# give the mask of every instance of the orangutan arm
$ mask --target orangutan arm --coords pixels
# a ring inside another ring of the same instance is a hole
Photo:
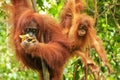
[[[21,44],[22,48],[24,49],[27,54],[31,54],[34,58],[36,56],[41,58],[47,62],[47,63],[50,67],[55,68],[55,67],[60,65],[64,63],[64,59],[66,59],[68,57],[67,50],[58,43],[57,42],[53,42],[47,43],[48,44],[38,42],[37,40],[37,39],[33,41],[35,42],[30,41],[32,42],[28,42],[26,41],[25,43],[25,39]]]
[[[102,43],[101,39],[95,34],[97,33],[94,33],[90,34],[92,33],[89,34],[90,36],[92,46],[96,51],[101,59],[103,60],[105,64],[108,68],[110,73],[112,73],[112,69],[107,58],[107,55]],[[92,29],[89,31],[95,32],[94,29],[90,28]],[[94,36],[94,37],[93,38],[93,36]]]

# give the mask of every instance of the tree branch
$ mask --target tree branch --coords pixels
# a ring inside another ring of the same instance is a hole
[[[94,17],[94,21],[96,24],[98,12],[97,7],[97,2],[98,1],[94,0],[94,10],[95,8]]]
[[[43,76],[43,80],[49,80],[50,79],[50,75],[48,69],[48,68],[43,59],[41,59],[42,65],[42,70]],[[33,8],[35,12],[38,12],[36,5],[36,1],[38,0],[31,0]],[[42,34],[41,38],[41,42],[44,43],[44,38]]]
[[[37,10],[36,4],[37,0],[31,0],[33,8],[35,12],[39,12]]]

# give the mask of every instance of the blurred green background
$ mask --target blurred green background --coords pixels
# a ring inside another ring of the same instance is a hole
[[[100,74],[101,78],[101,80],[120,80],[120,0],[88,0],[84,0],[85,4],[85,13],[93,17],[96,16],[96,19],[95,28],[97,32],[97,34],[103,41],[104,46],[107,52],[107,57],[112,67],[114,72],[111,74],[108,73],[107,67],[105,67],[103,63],[99,58],[98,60],[98,56],[94,50],[91,50],[91,58],[100,66],[101,70]],[[10,0],[0,0],[0,80],[38,80],[38,76],[37,72],[31,70],[26,68],[15,58],[15,54],[14,52],[9,45],[10,43],[10,41],[8,39],[10,34],[9,33],[9,29],[11,26],[12,25],[8,25],[8,18],[7,14],[9,14],[9,12],[5,10],[4,6],[9,3]],[[59,21],[59,15],[62,7],[64,3],[64,0],[38,0],[37,3],[37,7],[40,13],[47,13],[54,17],[55,17],[56,20]],[[76,74],[76,80],[82,80],[84,76],[84,66],[81,61],[81,60],[77,58],[72,58],[68,63],[64,71],[63,80],[74,80],[74,74]],[[93,75],[91,74],[88,75],[88,80],[94,80]],[[76,67],[77,65],[77,69],[76,71]]]

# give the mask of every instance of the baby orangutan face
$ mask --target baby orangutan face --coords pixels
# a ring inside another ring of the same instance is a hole
[[[78,37],[84,37],[87,33],[87,23],[83,23],[85,24],[79,24],[77,34]]]

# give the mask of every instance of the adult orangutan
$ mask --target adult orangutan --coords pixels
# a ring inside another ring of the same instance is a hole
[[[62,34],[62,30],[56,22],[52,18],[47,15],[42,15],[34,12],[34,11],[29,3],[29,0],[11,0],[12,6],[12,12],[11,12],[13,16],[12,18],[13,22],[13,26],[11,34],[12,34],[12,40],[14,44],[17,57],[29,68],[30,68],[39,72],[40,76],[40,80],[43,80],[43,77],[41,60],[42,58],[43,60],[47,66],[48,70],[50,74],[50,80],[62,80],[62,74],[64,65],[70,56],[69,49],[69,42],[64,34]]]
[[[104,64],[108,67],[110,74],[112,71],[112,70],[106,56],[106,52],[104,48],[103,47],[102,42],[98,37],[96,34],[95,29],[93,27],[94,22],[93,21],[91,17],[85,14],[80,13],[84,8],[83,4],[81,0],[68,0],[64,7],[63,6],[62,16],[61,14],[61,19],[60,23],[63,28],[63,33],[67,35],[69,39],[74,43],[70,45],[74,46],[73,47],[73,53],[75,53],[81,56],[84,64],[87,65],[92,65],[92,70],[97,70],[97,66],[94,63],[89,57],[89,56],[86,51],[86,49],[88,46],[89,44],[89,46],[94,48],[98,54],[101,59],[106,63]]]

